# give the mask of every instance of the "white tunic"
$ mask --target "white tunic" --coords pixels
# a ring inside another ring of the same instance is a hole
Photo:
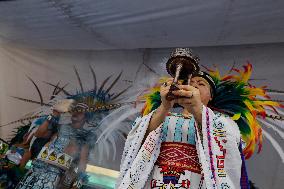
[[[120,176],[118,180],[116,188],[123,189],[176,188],[196,189],[201,188],[220,188],[224,189],[229,188],[240,188],[241,165],[241,157],[238,148],[240,137],[240,133],[236,124],[231,119],[220,114],[216,114],[204,105],[202,115],[202,144],[194,119],[185,119],[176,115],[168,116],[163,123],[155,130],[150,133],[143,144],[142,142],[153,112],[146,116],[137,118],[133,125],[133,129],[129,133],[125,146],[120,169]],[[185,152],[190,151],[190,153]]]
[[[186,189],[193,188],[197,189],[202,188],[203,182],[199,160],[196,148],[195,135],[195,122],[193,117],[188,119],[184,118],[179,114],[172,114],[167,116],[163,124],[162,129],[162,141],[159,155],[152,172],[144,188],[150,189],[169,188],[175,188]]]

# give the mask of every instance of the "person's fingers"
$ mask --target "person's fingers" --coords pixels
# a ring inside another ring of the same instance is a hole
[[[192,100],[187,98],[179,98],[178,100],[177,98],[177,103],[181,104],[182,106],[182,104],[187,105],[188,105],[192,104]]]
[[[160,91],[161,92],[166,93],[170,90],[170,86],[161,86]]]
[[[187,91],[183,89],[180,90],[174,91],[173,90],[173,94],[177,96],[181,96],[185,97],[192,98],[194,93],[193,91]]]
[[[69,111],[72,107],[75,101],[72,99],[65,99],[63,100],[62,100],[56,104],[55,105],[53,108],[53,110],[55,110],[59,112],[65,112]]]
[[[174,78],[169,78],[165,81],[169,82],[173,82]]]
[[[179,87],[178,85],[179,89],[181,89],[189,91],[193,91],[198,90],[198,89],[190,85],[179,85]]]
[[[185,108],[190,107],[193,105],[192,100],[190,100],[187,98],[180,98],[176,100],[176,103]]]
[[[73,99],[67,99],[69,100],[68,103],[69,107],[68,105],[68,110],[70,110],[75,107],[75,100]]]
[[[68,99],[71,104],[75,104],[76,101],[73,99]]]
[[[165,87],[164,88],[170,85],[170,84],[167,83],[169,82],[164,82],[161,86],[161,87]]]
[[[182,80],[178,80],[178,85],[182,85],[183,83],[183,81]]]
[[[170,78],[166,80],[162,85],[162,86],[166,87],[172,84],[173,82],[173,78]]]

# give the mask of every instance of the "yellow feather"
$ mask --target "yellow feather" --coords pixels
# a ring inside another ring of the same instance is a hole
[[[236,115],[235,113],[233,117],[230,118],[235,121],[239,119],[241,117],[241,113],[237,113]]]

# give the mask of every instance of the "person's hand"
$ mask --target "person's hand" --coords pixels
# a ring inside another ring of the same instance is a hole
[[[189,112],[194,114],[199,113],[201,113],[202,105],[199,89],[189,85],[179,85],[179,90],[175,91],[173,91],[173,94],[180,97],[181,98],[176,99],[176,102],[180,105],[184,107]]]
[[[164,84],[163,82],[163,84],[160,88],[161,101],[161,105],[164,109],[165,107],[165,110],[170,110],[172,108],[174,104],[174,100],[170,101],[167,100],[166,97],[169,92],[170,87],[173,82],[173,78],[168,79]]]
[[[70,99],[65,99],[63,100],[62,100],[53,106],[53,112],[56,113],[64,113],[70,111],[71,111],[72,107],[73,108],[75,101],[76,100]]]

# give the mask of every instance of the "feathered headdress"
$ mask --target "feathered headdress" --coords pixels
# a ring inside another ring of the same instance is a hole
[[[133,103],[135,102],[128,102],[120,103],[121,99],[119,99],[130,87],[130,86],[117,93],[110,93],[111,89],[116,85],[122,75],[121,71],[118,76],[106,88],[106,85],[110,79],[111,79],[112,75],[108,76],[98,87],[96,75],[93,68],[90,65],[90,70],[92,74],[94,82],[94,87],[90,90],[85,91],[80,76],[75,66],[74,69],[80,88],[80,90],[78,90],[74,93],[69,92],[64,88],[69,84],[63,85],[65,86],[60,87],[60,82],[53,84],[49,82],[43,82],[55,88],[48,102],[44,102],[41,92],[37,84],[29,77],[28,78],[33,84],[39,94],[40,100],[34,100],[26,98],[19,97],[13,96],[12,97],[18,100],[41,105],[39,109],[34,111],[31,116],[30,114],[21,119],[13,121],[4,125],[0,125],[2,127],[27,121],[35,120],[33,119],[37,118],[46,116],[47,112],[50,111],[50,107],[57,103],[58,100],[67,99],[74,99],[78,103],[82,103],[86,105],[86,108],[78,110],[81,111],[92,114],[99,111],[106,111],[118,108],[125,104]],[[60,95],[61,92],[64,95]]]
[[[112,75],[108,76],[101,84],[97,84],[97,78],[95,72],[90,65],[90,69],[94,82],[93,87],[89,90],[85,90],[81,79],[78,70],[74,67],[75,74],[79,84],[79,89],[72,93],[65,89],[66,85],[60,87],[60,82],[53,84],[49,82],[44,82],[53,87],[53,91],[49,100],[44,102],[41,92],[37,84],[29,77],[28,78],[33,84],[39,95],[40,100],[36,100],[13,96],[13,98],[30,103],[39,104],[38,108],[22,118],[0,126],[1,127],[8,126],[14,124],[20,124],[17,128],[15,134],[10,142],[10,143],[21,142],[24,134],[31,132],[31,131],[41,124],[32,125],[32,121],[44,118],[52,112],[51,107],[63,99],[74,99],[76,104],[84,105],[83,108],[74,108],[71,112],[61,115],[60,123],[71,123],[70,114],[75,111],[83,112],[86,114],[87,122],[86,126],[94,135],[92,144],[96,144],[96,139],[95,135],[98,137],[108,126],[101,127],[101,120],[110,113],[110,110],[114,110],[118,108],[122,108],[125,106],[131,106],[136,101],[130,102],[123,98],[124,93],[132,86],[129,86],[117,92],[112,92],[113,87],[115,86],[122,76],[122,72],[121,71],[115,79],[111,82],[110,82]],[[107,138],[100,149],[106,150],[109,154],[111,144],[115,149],[115,138],[122,136],[128,131],[123,128],[118,128],[117,132]],[[25,132],[18,133],[25,128]]]
[[[233,67],[227,75],[222,76],[217,68],[215,70],[206,68],[208,73],[213,79],[215,83],[215,93],[213,99],[209,102],[208,106],[215,111],[217,111],[228,115],[237,123],[242,136],[242,140],[246,143],[244,152],[246,159],[250,157],[255,150],[256,145],[258,145],[258,153],[262,147],[262,129],[256,117],[260,116],[264,119],[273,115],[267,115],[267,109],[270,109],[277,114],[276,107],[284,107],[280,103],[270,99],[270,98],[267,94],[267,90],[264,86],[259,88],[251,85],[249,81],[252,71],[252,65],[248,63],[241,69],[237,69]],[[161,84],[167,79],[163,78],[152,88],[147,91],[142,98],[147,101],[142,111],[143,116],[147,114],[161,105],[160,93],[159,91]]]

